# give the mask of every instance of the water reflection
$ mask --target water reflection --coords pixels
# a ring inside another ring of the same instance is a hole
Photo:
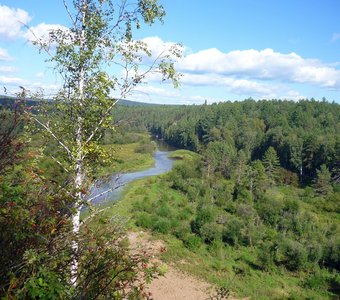
[[[154,156],[155,163],[154,166],[146,170],[119,174],[115,174],[110,177],[104,181],[99,181],[92,189],[88,199],[90,199],[97,195],[103,194],[101,196],[97,197],[91,202],[94,204],[104,203],[110,201],[118,200],[123,189],[126,184],[134,180],[140,179],[146,177],[158,175],[162,174],[172,169],[173,164],[173,160],[167,156],[172,152],[163,150],[165,145],[161,145],[157,142],[159,148],[155,151]],[[105,191],[109,190],[111,189],[113,190],[105,194]],[[159,150],[162,149],[163,151]]]

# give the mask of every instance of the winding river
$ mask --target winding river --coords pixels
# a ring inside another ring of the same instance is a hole
[[[159,175],[171,170],[174,161],[167,156],[172,152],[170,148],[161,142],[157,142],[157,149],[153,155],[155,163],[151,168],[145,170],[118,174],[114,174],[104,181],[100,181],[94,185],[88,198],[90,199],[97,195],[101,195],[92,200],[92,204],[100,204],[105,203],[110,201],[114,201],[118,200],[124,187],[129,183],[135,180],[140,179],[151,176]],[[109,192],[105,191],[112,190]]]

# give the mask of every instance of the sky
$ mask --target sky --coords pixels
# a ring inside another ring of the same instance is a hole
[[[134,34],[136,38],[147,42],[156,52],[173,43],[181,43],[183,47],[183,56],[176,64],[176,68],[182,75],[180,87],[175,90],[170,83],[161,82],[155,78],[150,78],[148,85],[139,86],[128,98],[132,100],[154,103],[175,104],[197,104],[241,100],[248,98],[259,99],[287,99],[294,100],[314,98],[320,100],[324,97],[329,101],[340,103],[340,0],[162,0],[158,0],[165,8],[166,14],[164,25],[157,23],[152,26],[144,26]],[[33,30],[37,35],[49,29],[69,24],[62,0],[0,0],[0,95],[5,92],[14,93],[21,85],[32,91],[43,87],[47,96],[51,98],[62,83],[49,64],[45,62],[46,56],[40,54],[30,42]]]

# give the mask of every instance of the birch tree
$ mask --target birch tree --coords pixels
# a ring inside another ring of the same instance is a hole
[[[112,126],[112,111],[119,100],[127,97],[138,85],[146,83],[149,74],[159,74],[161,80],[170,80],[177,87],[179,77],[174,68],[175,61],[181,54],[179,46],[175,44],[156,53],[152,53],[145,42],[132,39],[134,32],[140,28],[143,23],[149,25],[157,21],[162,21],[165,14],[163,7],[155,0],[137,0],[133,2],[126,0],[76,0],[70,1],[64,0],[64,5],[70,21],[70,28],[61,28],[49,31],[49,38],[37,38],[34,43],[50,55],[50,61],[54,63],[55,69],[61,76],[63,80],[63,86],[54,99],[52,106],[52,118],[51,111],[44,116],[34,116],[36,121],[46,134],[56,142],[61,152],[56,162],[68,172],[72,182],[70,191],[74,199],[71,215],[74,237],[72,245],[74,256],[71,269],[71,281],[76,287],[78,264],[77,257],[78,245],[77,238],[80,226],[80,213],[83,206],[87,203],[84,197],[90,182],[92,166],[99,161],[108,157],[99,146],[98,142],[105,128]]]

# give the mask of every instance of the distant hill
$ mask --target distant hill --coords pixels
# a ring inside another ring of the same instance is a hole
[[[29,99],[17,97],[2,95],[0,95],[0,106],[7,108],[11,108],[16,101],[21,101],[25,102],[27,106],[35,106],[39,104],[40,102],[40,100],[33,99]]]
[[[23,101],[25,102],[27,106],[34,106],[38,105],[41,101],[41,100],[21,98],[17,97],[4,95],[0,95],[0,106],[6,107],[7,108],[11,108],[13,105],[15,101],[20,100],[18,101]],[[128,100],[120,100],[118,105],[129,106],[151,106],[160,105],[158,104],[153,104]],[[52,100],[48,100],[46,101],[50,101]]]

